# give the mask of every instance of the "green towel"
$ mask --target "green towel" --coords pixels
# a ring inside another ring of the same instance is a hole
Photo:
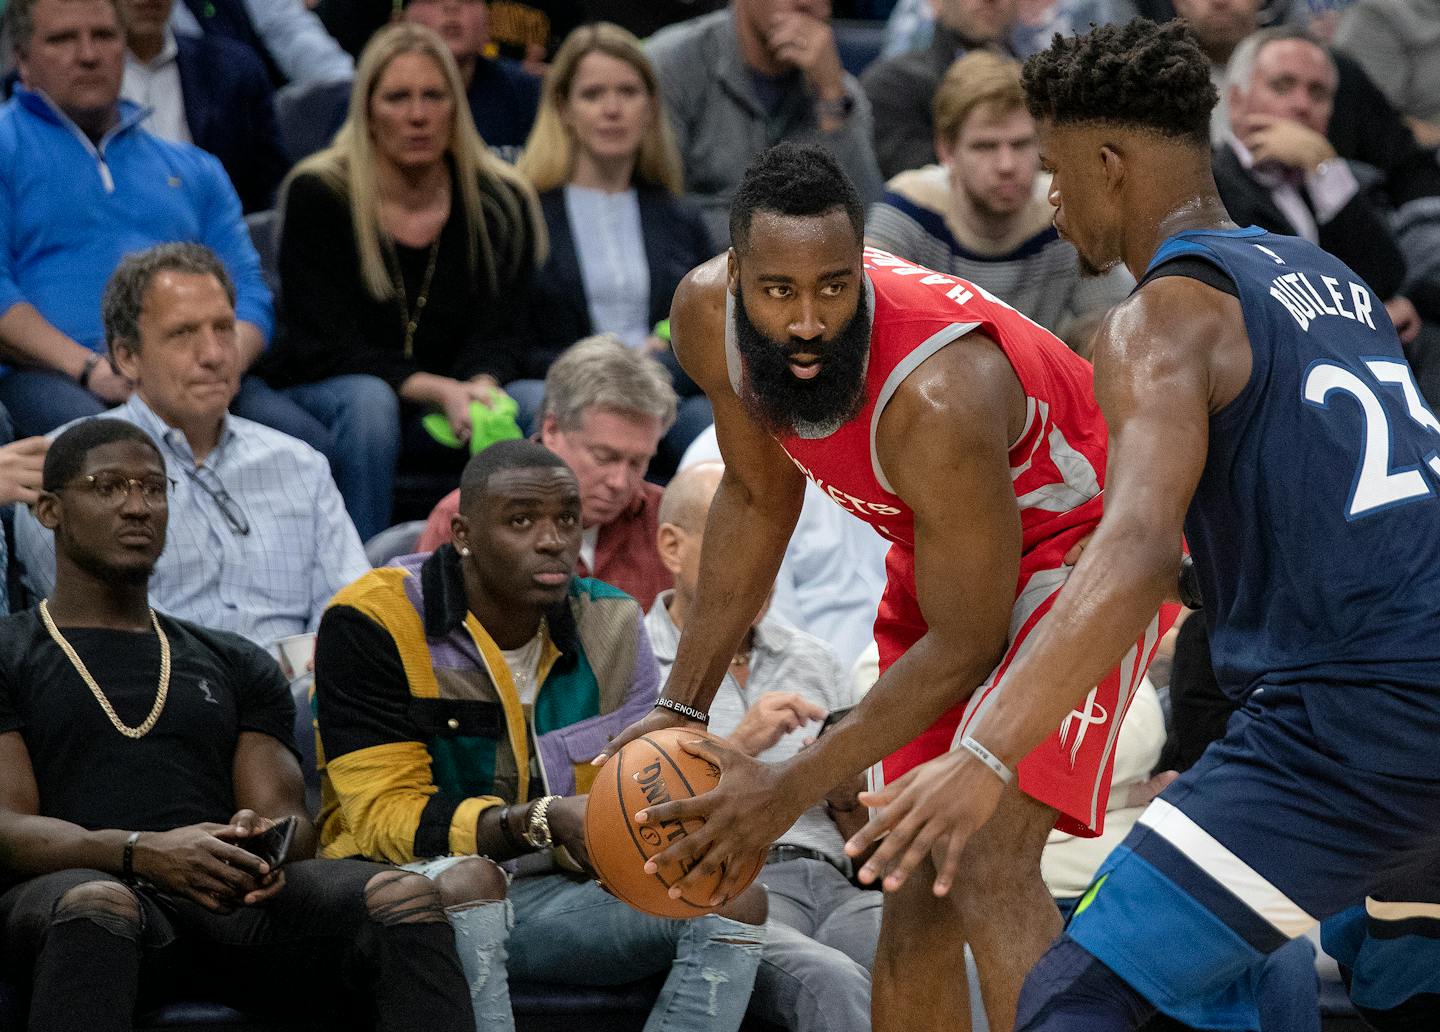
[[[472,431],[469,442],[471,456],[500,441],[518,439],[523,436],[515,417],[518,412],[518,403],[507,395],[500,395],[491,407],[473,400],[470,409]],[[444,412],[435,411],[423,417],[422,424],[431,437],[443,446],[458,449],[465,445],[457,438]]]

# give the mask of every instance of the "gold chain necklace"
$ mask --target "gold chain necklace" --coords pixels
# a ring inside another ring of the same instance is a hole
[[[153,609],[149,610],[150,619],[159,640],[161,653],[161,667],[156,700],[147,718],[137,727],[129,727],[121,721],[111,704],[74,649],[61,633],[48,612],[48,600],[42,600],[38,608],[42,621],[51,637],[64,653],[96,699],[117,731],[126,737],[140,739],[150,732],[159,718],[167,701],[171,667],[170,646]]]
[[[424,310],[428,302],[433,278],[436,269],[441,234],[437,234],[429,249],[427,264],[413,308],[410,305],[403,278],[403,271],[399,263],[398,252],[396,256],[396,273],[395,282],[397,297],[405,323],[405,332],[403,354],[408,359],[413,357],[414,339]]]

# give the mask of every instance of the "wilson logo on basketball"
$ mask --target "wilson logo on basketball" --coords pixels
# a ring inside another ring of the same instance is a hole
[[[606,889],[635,908],[659,917],[688,918],[715,910],[710,904],[722,873],[714,872],[672,900],[668,893],[691,869],[689,862],[658,861],[658,871],[646,872],[643,865],[703,826],[703,819],[637,822],[636,815],[643,810],[653,811],[673,801],[691,798],[714,788],[722,773],[708,758],[689,752],[686,746],[700,739],[720,741],[705,732],[687,728],[665,728],[627,743],[597,774],[586,803],[586,843],[593,870]],[[758,874],[765,856],[761,850],[752,857],[742,874],[746,885]]]

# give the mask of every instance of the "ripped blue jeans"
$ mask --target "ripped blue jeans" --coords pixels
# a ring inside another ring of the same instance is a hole
[[[512,904],[509,899],[486,901],[446,908],[446,915],[455,934],[457,951],[470,993],[477,1032],[514,1032],[514,1021],[508,989],[506,940],[513,922]],[[449,867],[470,858],[456,855],[402,865],[403,869],[422,874],[433,879]]]
[[[668,969],[669,974],[645,1026],[645,1032],[733,1032],[739,1028],[748,1005],[764,941],[764,928],[713,915],[685,920],[662,919],[643,914],[610,895],[595,883],[559,873],[514,878],[509,889],[515,920],[508,944],[510,977],[518,980],[592,986],[625,984]]]

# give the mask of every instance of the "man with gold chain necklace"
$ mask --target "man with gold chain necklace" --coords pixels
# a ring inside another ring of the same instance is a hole
[[[294,709],[288,687],[270,657],[240,637],[159,615],[148,605],[148,580],[165,543],[169,484],[158,448],[142,429],[120,420],[96,419],[63,432],[47,453],[36,513],[56,539],[56,588],[36,609],[0,619],[0,964],[6,977],[30,986],[29,1027],[56,1031],[129,1032],[137,1009],[165,999],[172,987],[272,1014],[339,1013],[388,1032],[472,1029],[468,996],[439,889],[420,875],[359,861],[313,861],[316,835],[306,812],[301,773],[292,743]],[[277,819],[295,819],[287,865],[266,839]]]

